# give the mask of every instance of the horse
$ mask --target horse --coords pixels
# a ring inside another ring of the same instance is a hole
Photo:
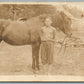
[[[2,19],[0,19],[0,43],[3,39],[3,41],[9,44],[14,46],[27,45],[32,45],[32,68],[35,69],[35,68],[39,69],[39,50],[41,41],[40,38],[40,34],[39,36],[40,32],[39,33],[40,29],[43,25],[43,24],[38,16],[38,19],[37,17],[35,18],[34,18],[24,22],[25,21],[14,21]]]
[[[39,53],[41,41],[40,36],[40,30],[43,25],[44,27],[44,24],[41,16],[36,16],[38,17],[34,17],[26,21],[19,21],[21,20],[13,21],[4,19],[0,19],[0,43],[3,39],[3,41],[11,45],[16,46],[27,45],[31,45],[32,47],[32,69],[35,69],[33,70],[38,69],[39,71]],[[56,23],[56,22],[57,21],[53,22]]]

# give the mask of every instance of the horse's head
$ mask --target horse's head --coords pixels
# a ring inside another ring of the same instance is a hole
[[[71,17],[67,15],[67,14],[62,11],[61,12],[57,12],[53,15],[51,15],[53,23],[52,22],[52,26],[53,26],[58,30],[64,31],[62,32],[68,36],[71,36],[72,33],[71,29],[71,25],[72,21]]]
[[[65,13],[67,12],[61,11],[56,11],[55,14],[52,15],[48,14],[41,15],[40,17],[43,23],[46,17],[51,17],[52,22],[52,26],[53,26],[58,30],[64,31],[63,32],[63,33],[70,37],[72,35],[71,26],[72,22],[72,18],[67,14]]]

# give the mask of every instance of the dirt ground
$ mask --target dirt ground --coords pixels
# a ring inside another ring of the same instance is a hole
[[[32,52],[31,45],[19,46],[13,46],[9,45],[4,42],[1,42],[0,47],[0,75],[31,75],[35,74],[42,75],[49,75],[47,74],[54,75],[77,75],[79,76],[84,75],[84,64],[83,66],[84,62],[84,48],[75,48],[69,47],[65,50],[65,54],[64,52],[64,48],[63,47],[61,51],[60,52],[59,54],[59,52],[60,48],[55,48],[54,60],[53,64],[49,66],[47,65],[42,65],[40,60],[40,71],[38,72],[33,71],[31,67],[32,61],[32,55],[31,50]]]

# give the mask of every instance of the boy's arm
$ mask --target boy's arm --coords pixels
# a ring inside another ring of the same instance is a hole
[[[54,29],[53,38],[55,41],[56,39],[56,29]]]
[[[53,29],[53,39],[49,39],[51,40],[49,41],[56,42],[56,29]]]
[[[40,35],[41,41],[46,41],[46,40],[43,35],[44,31],[43,30],[43,26],[40,31]]]
[[[56,37],[56,33],[57,33],[56,29],[54,29],[54,38],[53,38],[55,43],[59,43],[59,42]]]
[[[54,29],[53,38],[54,42],[57,42],[56,35],[56,29]]]
[[[41,27],[40,32],[40,37],[42,41],[43,30]]]

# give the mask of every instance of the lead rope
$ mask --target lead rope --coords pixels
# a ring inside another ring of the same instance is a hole
[[[67,36],[65,36],[64,40],[63,40],[60,48],[58,52],[58,56],[61,51],[65,40],[66,40]],[[66,46],[66,45],[65,44],[65,46]]]

